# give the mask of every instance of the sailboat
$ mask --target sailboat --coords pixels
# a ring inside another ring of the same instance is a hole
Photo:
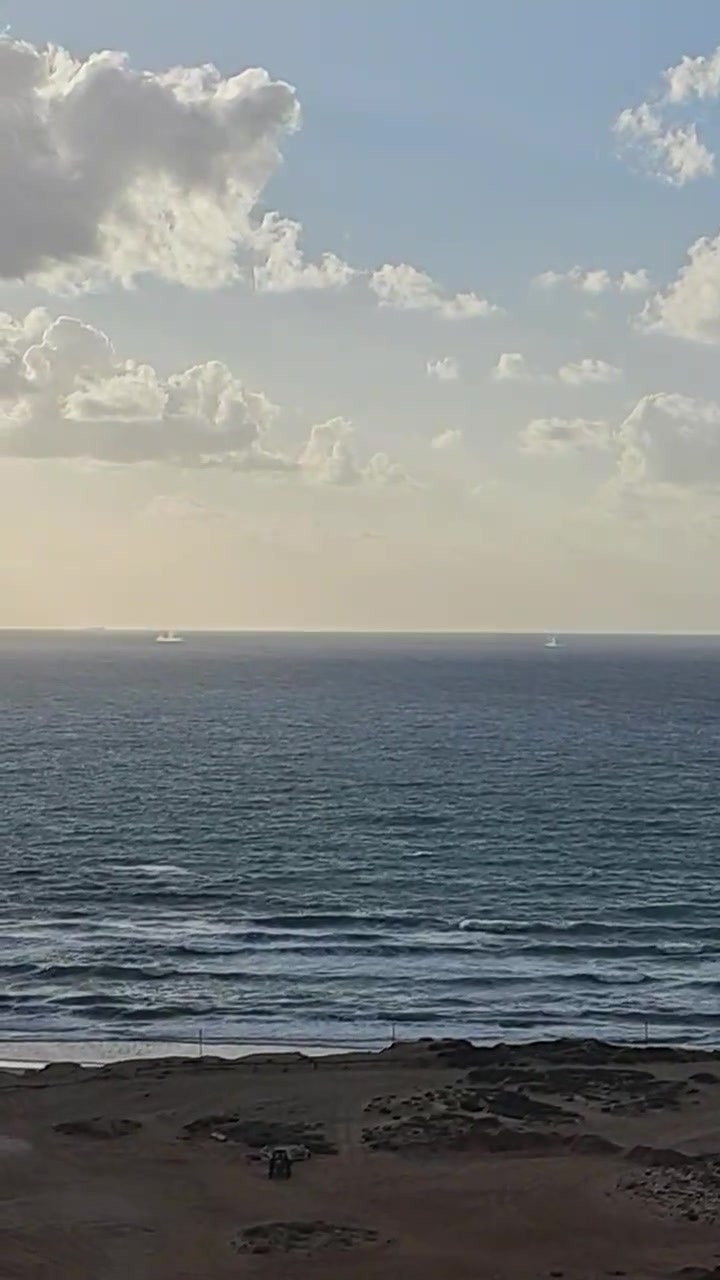
[[[178,644],[183,642],[183,638],[171,630],[168,630],[160,633],[156,638],[156,643],[171,644]]]
[[[562,647],[560,643],[555,635],[551,635],[546,639],[545,646],[546,649],[558,649]]]

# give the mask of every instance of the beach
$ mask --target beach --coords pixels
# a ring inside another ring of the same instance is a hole
[[[425,1041],[393,1046],[381,1052],[311,1058],[300,1054],[257,1054],[235,1061],[219,1058],[134,1059],[92,1067],[55,1063],[41,1070],[0,1072],[0,1235],[2,1280],[225,1280],[230,1277],[410,1277],[510,1280],[541,1277],[709,1277],[720,1260],[720,1057],[692,1050],[607,1045],[594,1041],[475,1047],[464,1041]],[[289,1181],[269,1180],[267,1155],[281,1146],[295,1157]]]

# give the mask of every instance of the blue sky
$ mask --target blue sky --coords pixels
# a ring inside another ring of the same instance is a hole
[[[6,419],[31,423],[33,444],[13,444],[2,475],[29,508],[41,507],[45,542],[21,533],[15,504],[9,536],[28,543],[17,561],[38,576],[54,543],[75,547],[71,617],[87,614],[98,579],[88,529],[127,567],[120,621],[143,621],[158,581],[170,583],[164,624],[289,625],[672,628],[686,611],[689,581],[696,628],[718,625],[705,585],[713,564],[714,486],[720,475],[720,379],[715,352],[720,336],[720,215],[716,176],[683,133],[688,169],[679,180],[657,137],[637,125],[624,153],[614,125],[621,113],[647,103],[668,129],[695,127],[708,156],[720,143],[720,107],[710,79],[720,28],[716,3],[640,0],[580,5],[574,0],[489,2],[278,0],[180,5],[174,0],[0,0],[0,16],[13,40],[60,45],[81,62],[105,48],[124,51],[130,68],[157,76],[169,67],[214,63],[225,78],[254,66],[295,87],[303,127],[280,138],[281,164],[271,164],[257,192],[256,217],[270,209],[301,224],[304,271],[330,253],[360,274],[343,287],[248,289],[241,279],[191,281],[143,256],[160,224],[130,225],[123,212],[141,187],[119,187],[98,225],[102,239],[111,230],[117,261],[87,259],[87,280],[64,252],[0,286],[0,304],[15,318],[38,306],[103,331],[115,345],[115,372],[97,374],[104,396],[136,379],[126,360],[140,362],[153,405],[164,398],[174,374],[219,361],[237,388],[261,392],[278,410],[254,428],[270,448],[209,467],[164,456],[119,466],[118,443],[47,444],[25,386]],[[431,277],[432,298],[418,306],[396,297],[379,306],[372,272],[405,263]],[[147,552],[146,507],[155,537],[185,551],[188,579],[159,570],[135,591],[130,579]],[[687,55],[706,58],[704,88],[662,102],[663,72]],[[89,413],[88,368],[79,367],[56,389],[61,420]],[[205,203],[185,264],[213,249],[212,209]],[[33,620],[36,595],[18,569],[12,618]],[[488,300],[496,310],[448,320],[459,294]],[[682,270],[701,236],[710,246],[685,284]],[[228,575],[240,561],[251,591],[228,591]],[[35,162],[23,173],[5,175],[6,190],[20,191]],[[83,148],[92,134],[92,111],[76,123]],[[522,358],[510,377],[496,374],[506,355]],[[643,270],[646,283],[620,287],[625,274]],[[541,288],[535,276],[580,273]],[[287,575],[286,558],[301,548],[303,565]],[[104,170],[100,153],[88,161],[88,181]],[[215,586],[208,596],[204,557],[211,556]],[[438,362],[448,359],[458,376],[438,377]],[[592,270],[603,274],[597,290],[585,278]],[[166,140],[159,164],[174,166]],[[108,588],[103,611],[116,608]]]

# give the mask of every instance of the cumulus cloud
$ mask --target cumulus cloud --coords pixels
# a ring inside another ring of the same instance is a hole
[[[520,446],[523,452],[538,455],[554,455],[592,450],[607,450],[611,443],[611,432],[606,423],[578,418],[569,420],[557,417],[533,419],[520,434]]]
[[[640,321],[641,326],[700,343],[713,344],[720,342],[720,235],[713,238],[700,238],[689,249],[688,261],[666,291],[657,293],[645,306]]]
[[[394,484],[407,482],[408,478],[402,467],[383,452],[375,453],[364,467],[359,463],[354,446],[354,429],[349,422],[341,418],[334,418],[324,423],[313,426],[308,440],[298,459],[298,464],[302,472],[311,479],[319,483],[346,486],[356,485],[364,481],[380,484]]]
[[[614,125],[615,134],[623,145],[640,156],[645,167],[653,174],[666,180],[674,185],[681,186],[702,176],[710,176],[714,171],[714,156],[700,140],[694,124],[672,127],[665,127],[661,113],[644,102],[640,107],[625,109],[620,115]]]
[[[571,284],[579,290],[592,294],[598,294],[609,290],[612,286],[612,279],[608,271],[604,269],[583,270],[576,266],[565,272],[558,272],[550,269],[536,276],[533,283],[540,287],[550,289],[565,283]]]
[[[618,380],[622,375],[622,371],[604,360],[587,357],[575,362],[569,362],[561,366],[556,373],[545,373],[532,368],[521,353],[502,353],[491,372],[491,377],[494,381],[503,383],[516,382],[526,382],[550,384],[558,382],[567,386],[584,386],[594,384],[607,384]]]
[[[209,361],[164,378],[149,364],[119,359],[109,338],[98,329],[67,316],[52,320],[43,310],[34,310],[21,321],[0,313],[0,458],[79,460],[120,465],[159,463],[185,468],[220,467],[230,470],[274,472],[336,484],[395,483],[406,478],[402,468],[384,453],[375,453],[365,465],[356,456],[352,426],[340,419],[313,427],[298,457],[281,452],[269,445],[270,433],[277,411],[264,394],[250,390],[221,362]]]
[[[0,312],[0,397],[13,396],[28,386],[28,374],[24,361],[25,352],[41,339],[50,322],[49,313],[42,308],[37,308],[21,319],[17,319],[7,313]]]
[[[434,361],[428,361],[426,365],[426,372],[429,377],[433,377],[442,382],[455,381],[459,379],[460,375],[460,366],[458,360],[452,356],[446,356]]]
[[[108,338],[98,330],[67,316],[50,322],[40,340],[28,346],[21,358],[21,384],[0,403],[0,457],[85,459],[121,464],[161,461],[189,467],[208,465],[221,460],[238,467],[285,469],[288,461],[266,449],[265,437],[274,416],[274,409],[265,396],[248,391],[220,362],[207,362],[163,380],[150,366],[118,360]]]
[[[720,494],[720,403],[669,392],[658,392],[641,397],[619,426],[583,419],[534,419],[519,436],[520,449],[526,453],[551,457],[592,450],[605,452],[614,464],[613,492],[629,495],[637,494],[648,500],[672,494]]]
[[[614,124],[614,131],[622,146],[638,159],[648,172],[674,185],[681,186],[702,177],[711,176],[715,170],[715,155],[698,136],[696,123],[676,120],[676,110],[694,100],[706,101],[720,98],[720,47],[710,55],[692,58],[685,55],[678,64],[665,70],[662,77],[662,89],[650,100],[621,112]]]
[[[307,262],[300,246],[302,228],[300,223],[272,212],[265,215],[255,232],[253,240],[254,249],[262,258],[261,263],[253,268],[254,287],[261,292],[286,292],[302,290],[342,289],[360,273],[333,253],[324,253],[318,262]]]
[[[361,271],[329,251],[313,262],[304,256],[301,224],[276,212],[260,212],[264,190],[281,162],[282,145],[300,125],[300,107],[294,87],[255,67],[225,77],[215,66],[176,67],[160,73],[133,68],[127,54],[105,51],[80,58],[56,47],[39,48],[5,34],[0,36],[0,279],[27,281],[61,292],[93,288],[111,281],[128,286],[148,275],[193,288],[214,288],[244,280],[259,292],[282,293],[298,290],[341,290],[359,277],[381,304],[405,310],[429,310],[448,320],[490,315],[496,308],[473,292],[449,293],[413,266],[388,264],[373,272]]]
[[[701,99],[714,99],[720,97],[720,46],[709,56],[700,56],[693,58],[684,55],[679,64],[665,71],[664,76],[667,88],[665,96],[670,103],[682,103],[694,97]]]
[[[585,358],[577,362],[572,362],[560,367],[557,374],[559,381],[571,386],[582,386],[590,384],[607,384],[619,380],[622,374],[620,369],[600,359]]]
[[[519,381],[528,379],[531,375],[524,357],[521,353],[514,352],[512,353],[502,353],[499,358],[491,373],[492,380],[500,382]]]
[[[648,273],[646,269],[642,268],[635,270],[624,270],[619,276],[615,278],[615,287],[622,293],[642,293],[648,290],[650,286],[650,282]]]
[[[434,450],[446,452],[456,448],[462,441],[462,431],[457,428],[449,428],[435,435],[431,441],[431,446]]]
[[[642,397],[622,424],[616,436],[620,447],[619,474],[624,483],[672,485],[686,488],[717,489],[720,484],[720,404],[677,394],[662,392]]]
[[[613,291],[621,293],[641,293],[649,289],[649,278],[647,269],[625,270],[615,277],[606,268],[596,268],[586,269],[575,266],[564,272],[548,270],[534,277],[533,284],[541,288],[550,290],[563,285],[567,285],[581,292],[594,296]]]
[[[408,264],[385,264],[369,276],[369,287],[377,296],[381,306],[408,311],[432,311],[446,320],[484,318],[498,311],[497,307],[473,292],[452,293],[442,289],[429,275]]]
[[[280,161],[280,143],[299,126],[300,112],[294,88],[257,68],[225,78],[215,67],[175,68],[164,73],[138,72],[125,54],[102,52],[79,60],[60,48],[40,49],[7,36],[0,38],[0,114],[4,140],[0,155],[3,198],[0,208],[0,276],[9,279],[45,278],[49,283],[81,283],[92,273],[128,282],[147,272],[188,285],[214,286],[238,277],[237,252],[253,241],[248,214]]]

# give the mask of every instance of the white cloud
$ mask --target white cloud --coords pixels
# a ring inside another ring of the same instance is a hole
[[[29,347],[40,339],[50,323],[49,314],[42,308],[37,308],[18,321],[9,314],[0,312],[0,397],[13,396],[28,385],[27,371],[24,364],[24,356]]]
[[[521,353],[515,352],[511,353],[502,353],[499,357],[496,365],[491,372],[492,379],[499,382],[518,381],[526,380],[531,376],[524,357]]]
[[[359,471],[352,446],[353,429],[350,423],[340,418],[335,418],[324,423],[313,426],[308,441],[299,457],[299,466],[320,482],[335,484],[352,484],[357,482]]]
[[[626,270],[616,279],[615,283],[620,292],[625,293],[642,293],[647,291],[650,286],[650,282],[647,270],[643,268],[635,270]]]
[[[600,359],[585,358],[577,362],[571,362],[559,368],[557,376],[560,382],[573,386],[581,386],[591,384],[607,384],[618,380],[622,375],[620,369]]]
[[[361,479],[378,485],[409,485],[416,488],[415,483],[408,475],[400,464],[383,451],[379,451],[372,455],[365,467],[361,469]]]
[[[720,235],[714,238],[701,238],[691,246],[686,264],[666,291],[657,293],[645,306],[640,323],[648,328],[660,330],[672,335],[700,343],[713,344],[720,342]]]
[[[531,368],[523,355],[516,352],[502,354],[491,372],[492,379],[497,382],[528,382],[549,384],[557,381],[568,386],[582,386],[592,384],[610,383],[619,379],[622,375],[621,370],[603,360],[587,357],[575,362],[569,362],[558,369],[556,374],[543,373]]]
[[[677,394],[663,392],[642,397],[620,427],[617,437],[620,446],[619,475],[626,484],[669,484],[686,488],[708,489],[720,487],[720,404]]]
[[[7,36],[0,38],[0,113],[5,141],[0,156],[0,276],[11,280],[39,277],[51,284],[81,284],[93,275],[129,282],[145,272],[193,286],[216,286],[238,277],[237,254],[252,237],[248,214],[280,161],[280,143],[299,125],[299,107],[294,88],[256,68],[226,78],[214,67],[176,68],[162,74],[132,69],[126,54],[103,52],[78,60],[60,48],[40,49]]]
[[[364,467],[358,462],[354,446],[354,429],[349,422],[341,418],[336,418],[312,427],[308,440],[298,459],[300,470],[310,479],[319,483],[346,486],[356,485],[364,481],[379,484],[392,484],[407,482],[408,478],[402,467],[383,452],[375,453]]]
[[[124,53],[100,52],[79,59],[56,47],[39,48],[5,34],[0,36],[0,258],[0,279],[27,281],[61,292],[93,288],[112,281],[129,286],[148,274],[189,287],[214,288],[244,280],[260,292],[286,293],[292,290],[342,290],[359,276],[383,305],[409,310],[428,310],[450,320],[490,315],[496,308],[473,292],[449,293],[413,266],[387,264],[375,272],[363,272],[329,251],[308,262],[301,247],[302,226],[276,212],[260,213],[260,199],[281,162],[281,146],[300,125],[300,108],[294,87],[254,67],[226,77],[213,66],[177,67],[163,73],[137,70]]]
[[[614,131],[622,145],[638,158],[648,172],[678,186],[713,174],[715,170],[715,155],[698,136],[696,123],[674,123],[673,110],[693,100],[716,100],[720,95],[720,48],[708,57],[683,57],[680,62],[663,73],[663,87],[655,99],[622,111],[615,122]]]
[[[611,484],[616,492],[640,494],[649,499],[675,494],[720,494],[720,404],[675,393],[660,392],[643,396],[619,426],[614,428],[604,422],[576,419],[547,418],[532,420],[520,434],[519,442],[522,452],[551,457],[586,451],[602,451],[614,460],[615,474]]]
[[[559,272],[552,270],[545,271],[534,278],[533,285],[549,290],[562,285],[567,285],[581,292],[595,296],[612,291],[623,293],[636,293],[646,291],[649,287],[649,277],[646,269],[625,270],[614,278],[609,271],[603,268],[584,269],[577,265],[564,272]]]
[[[426,367],[426,372],[429,377],[433,377],[442,382],[455,381],[459,379],[460,375],[460,366],[458,360],[452,356],[446,356],[435,361],[428,361]]]
[[[121,465],[160,463],[181,468],[223,467],[227,470],[276,472],[338,484],[394,484],[407,479],[402,467],[381,451],[362,464],[356,456],[352,426],[340,418],[313,428],[298,457],[277,451],[268,443],[277,411],[265,395],[249,390],[224,364],[213,360],[163,378],[152,366],[118,358],[106,334],[69,316],[54,320],[38,309],[20,321],[0,314],[0,371],[7,370],[7,377],[0,380],[0,459],[60,459]]]
[[[462,431],[457,428],[449,428],[435,436],[431,439],[431,447],[437,451],[448,451],[457,447],[462,441]]]
[[[369,286],[379,299],[381,306],[402,310],[434,312],[448,321],[486,317],[498,311],[496,306],[472,292],[453,293],[445,291],[427,274],[410,265],[404,264],[386,264],[370,275]]]
[[[107,337],[98,330],[66,316],[51,322],[39,341],[27,347],[22,357],[23,385],[3,401],[3,416],[0,420],[0,457],[84,459],[121,464],[160,461],[193,468],[222,460],[237,467],[287,469],[289,462],[265,448],[265,438],[275,412],[265,396],[248,391],[222,363],[208,362],[162,380],[152,367],[118,360]]]
[[[151,365],[136,366],[128,361],[121,372],[106,376],[76,377],[74,390],[66,396],[63,408],[65,418],[78,421],[113,421],[118,422],[149,421],[162,417],[168,402],[168,394]]]
[[[300,290],[342,289],[358,274],[356,270],[333,253],[324,253],[317,263],[307,263],[300,247],[302,228],[300,223],[271,212],[265,215],[255,233],[253,242],[255,250],[261,257],[261,264],[254,267],[253,278],[256,289],[261,292],[286,292]]]
[[[553,455],[592,450],[607,450],[611,442],[611,432],[606,423],[577,418],[570,420],[553,417],[532,420],[520,434],[520,447],[524,452],[539,455]]]
[[[609,290],[612,286],[612,279],[608,271],[604,269],[597,269],[583,270],[578,267],[574,267],[566,272],[557,272],[553,270],[549,270],[535,277],[534,283],[543,288],[553,288],[558,285],[569,283],[581,291],[593,294],[598,294]]]
[[[646,102],[635,108],[626,109],[619,116],[614,127],[616,135],[623,145],[639,155],[648,171],[656,176],[664,178],[674,185],[681,186],[702,176],[710,176],[714,171],[714,156],[699,139],[695,125],[665,127],[661,115]]]
[[[683,56],[680,63],[664,72],[664,78],[667,84],[666,99],[672,103],[682,103],[694,97],[699,99],[716,98],[720,96],[720,46],[709,57],[701,56],[694,58]]]

